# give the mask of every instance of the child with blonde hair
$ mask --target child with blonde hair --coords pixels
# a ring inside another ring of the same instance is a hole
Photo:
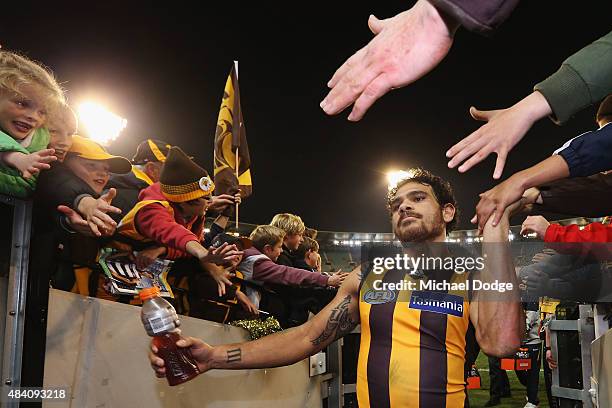
[[[53,149],[46,149],[50,139],[49,133],[44,127],[48,112],[65,103],[63,92],[52,74],[40,65],[18,54],[7,51],[0,51],[0,193],[22,198],[29,196],[34,190],[36,181],[35,176],[41,170],[48,169],[50,163],[56,160]]]
[[[50,135],[49,148],[54,150],[54,155],[57,159],[58,162],[63,162],[73,143],[73,136],[76,135],[78,127],[78,120],[74,111],[66,104],[60,104],[55,110],[50,113],[46,127]]]

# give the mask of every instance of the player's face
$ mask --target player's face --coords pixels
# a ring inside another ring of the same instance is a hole
[[[444,240],[446,231],[443,213],[443,209],[438,202],[431,186],[415,182],[408,182],[399,188],[390,204],[391,216],[393,231],[397,238],[402,242],[421,242],[439,240]]]

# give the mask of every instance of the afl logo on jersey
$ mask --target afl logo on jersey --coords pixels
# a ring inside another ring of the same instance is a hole
[[[380,290],[370,289],[365,293],[363,297],[363,301],[369,304],[382,304],[394,301],[396,297],[395,291],[385,290]]]

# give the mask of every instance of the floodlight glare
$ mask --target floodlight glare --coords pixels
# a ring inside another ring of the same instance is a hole
[[[118,137],[123,129],[127,126],[127,120],[111,112],[101,105],[93,102],[85,102],[80,105],[78,110],[80,123],[84,126],[87,135],[93,140],[103,145],[107,145]]]
[[[400,170],[398,171],[391,171],[387,172],[388,189],[391,190],[397,186],[399,182],[408,178],[412,177],[412,173],[410,171]]]

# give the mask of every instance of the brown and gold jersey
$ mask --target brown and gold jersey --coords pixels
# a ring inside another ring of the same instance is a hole
[[[377,275],[370,273],[363,281],[360,291],[361,340],[357,378],[357,394],[360,407],[392,408],[405,407],[464,407],[465,396],[464,368],[466,344],[466,334],[469,324],[469,289],[463,290],[462,284],[467,287],[468,274],[445,273],[414,279],[404,271],[393,270]],[[427,290],[426,283],[430,280],[454,283],[461,289],[439,290]],[[402,285],[394,289],[390,284],[382,288],[382,283]]]

